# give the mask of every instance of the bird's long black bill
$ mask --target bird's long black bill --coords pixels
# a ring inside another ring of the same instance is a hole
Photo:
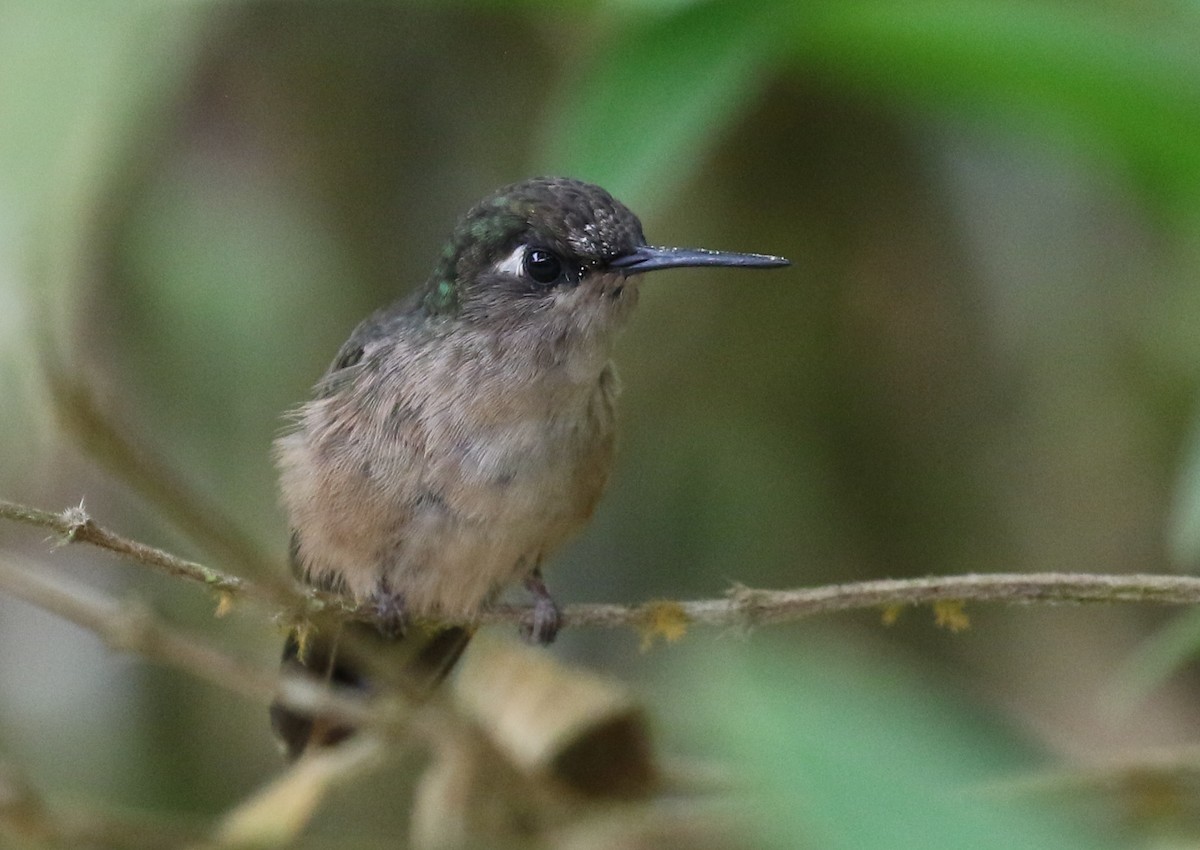
[[[776,268],[790,265],[790,261],[782,257],[761,254],[718,251],[702,249],[647,246],[641,246],[631,253],[617,258],[609,262],[609,268],[621,270],[627,275],[638,274],[654,270],[683,267],[720,266],[751,268]]]

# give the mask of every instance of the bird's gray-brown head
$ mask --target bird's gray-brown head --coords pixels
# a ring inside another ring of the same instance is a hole
[[[568,178],[543,177],[506,186],[476,205],[460,220],[420,298],[420,309],[430,316],[454,316],[471,323],[487,323],[498,329],[521,328],[564,339],[611,337],[637,301],[637,276],[646,271],[685,266],[718,265],[764,268],[788,265],[786,260],[774,256],[648,246],[638,217],[601,187]]]

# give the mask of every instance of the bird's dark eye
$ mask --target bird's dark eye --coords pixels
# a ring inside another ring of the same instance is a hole
[[[531,248],[525,254],[525,270],[532,280],[543,285],[549,285],[558,281],[563,273],[563,264],[560,258],[549,250],[538,248]]]

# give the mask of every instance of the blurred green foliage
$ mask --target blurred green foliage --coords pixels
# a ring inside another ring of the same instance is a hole
[[[912,669],[904,658],[884,652],[873,657],[817,640],[800,659],[780,645],[761,647],[750,653],[712,646],[706,654],[692,653],[682,668],[690,674],[682,685],[700,684],[697,716],[686,721],[697,733],[717,742],[718,750],[749,776],[746,805],[763,840],[772,847],[871,848],[1043,848],[1061,850],[1114,846],[1094,821],[1086,831],[1059,812],[1000,791],[1005,781],[1032,774],[1038,763],[1016,738],[983,720]]]
[[[98,474],[50,429],[38,359],[52,349],[264,546],[281,557],[287,537],[275,505],[268,443],[359,317],[422,281],[457,213],[500,184],[551,170],[601,182],[641,213],[652,241],[785,253],[796,262],[789,274],[749,282],[697,271],[649,286],[619,356],[626,387],[622,459],[593,529],[559,558],[550,582],[563,600],[714,596],[731,580],[766,586],[975,570],[1168,571],[1200,562],[1200,430],[1192,424],[1200,350],[1200,9],[1188,3],[930,2],[466,2],[462,4],[13,0],[0,6],[0,432],[0,495],[55,507],[86,498],[101,520],[197,556],[130,493]],[[677,695],[657,711],[666,741],[704,755],[706,735],[688,731],[694,690],[715,732],[763,781],[765,829],[780,846],[1072,846],[1082,842],[1038,807],[957,806],[953,794],[1051,758],[1195,740],[1194,625],[1177,625],[1130,663],[1126,654],[1165,622],[1160,611],[973,611],[974,629],[951,638],[914,613],[884,635],[871,618],[784,630],[779,637],[636,654],[636,636],[568,633],[559,652]],[[212,816],[277,769],[259,708],[95,652],[91,640],[17,604],[2,603],[0,759],[17,759],[49,794]],[[269,662],[279,636],[259,622],[214,622],[195,591],[69,553],[60,558],[87,579],[132,590],[227,645]],[[869,647],[882,640],[923,678],[828,650],[829,641]],[[1196,829],[1168,815],[1120,836],[1132,847]],[[1120,718],[1104,713],[1118,668],[1143,702]],[[39,553],[37,536],[3,527],[0,546]],[[370,835],[369,804],[354,823]],[[973,707],[947,705],[952,689]]]

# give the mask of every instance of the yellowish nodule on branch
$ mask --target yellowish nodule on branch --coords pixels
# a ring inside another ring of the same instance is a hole
[[[218,595],[218,600],[214,615],[217,618],[223,618],[231,612],[233,607],[233,594],[226,592],[220,592]]]
[[[956,634],[970,627],[970,620],[964,609],[964,604],[962,600],[937,600],[933,605],[936,625]]]
[[[297,624],[294,628],[294,635],[297,645],[297,657],[303,661],[307,656],[308,650],[311,639],[317,628],[310,621],[306,621]]]
[[[650,649],[657,638],[662,638],[669,643],[677,642],[686,634],[690,619],[681,605],[677,602],[660,601],[646,604],[642,608],[639,629],[641,640],[640,650],[644,652]]]
[[[903,611],[904,606],[900,604],[895,604],[884,607],[881,614],[881,621],[883,625],[889,627],[894,625],[900,617]]]

